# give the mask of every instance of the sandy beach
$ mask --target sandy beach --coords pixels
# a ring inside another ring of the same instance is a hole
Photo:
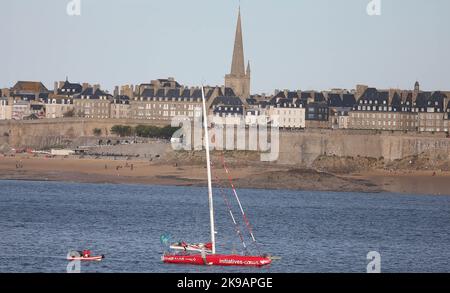
[[[23,154],[21,155],[0,157],[0,179],[9,180],[65,181],[70,182],[93,183],[137,184],[191,186],[206,186],[206,172],[204,164],[194,161],[166,161],[124,160],[66,157],[39,157]],[[230,175],[237,187],[244,188],[260,188],[329,191],[350,192],[391,192],[409,194],[440,195],[450,195],[450,172],[443,172],[410,171],[400,172],[374,171],[346,175],[326,173],[308,169],[296,169],[291,166],[258,163],[245,165],[241,163],[231,162],[228,166],[231,171]],[[213,168],[214,185],[228,186],[227,175],[221,166]]]

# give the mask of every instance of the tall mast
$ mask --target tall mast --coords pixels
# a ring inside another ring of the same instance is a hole
[[[216,254],[215,245],[215,235],[214,214],[212,188],[211,171],[210,156],[209,141],[208,126],[206,106],[205,95],[203,85],[202,87],[202,93],[203,113],[204,129],[205,133],[204,137],[205,141],[206,154],[207,164],[208,189],[210,216],[211,239],[212,245],[212,254]]]

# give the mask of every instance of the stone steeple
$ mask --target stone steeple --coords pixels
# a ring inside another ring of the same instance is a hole
[[[237,25],[236,30],[234,47],[232,63],[231,72],[232,75],[239,76],[245,76],[245,70],[243,42],[242,31],[241,18],[240,9],[239,9]]]
[[[238,18],[237,23],[234,46],[233,56],[231,70],[230,74],[225,76],[225,87],[232,88],[235,94],[240,97],[244,99],[248,98],[250,94],[250,67],[248,64],[246,72],[245,66],[243,42],[242,29],[240,7],[239,9]]]

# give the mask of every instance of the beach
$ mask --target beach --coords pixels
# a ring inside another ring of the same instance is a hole
[[[295,190],[353,192],[391,192],[403,194],[450,195],[450,172],[420,171],[403,171],[391,172],[382,170],[361,172],[349,174],[336,174],[309,169],[297,169],[293,166],[289,166],[265,163],[244,163],[238,160],[231,160],[227,163],[230,173],[226,173],[218,158],[213,165],[213,183],[217,186],[228,186],[230,178],[238,188],[286,189]],[[86,183],[139,184],[186,186],[206,186],[206,166],[199,160],[190,159],[182,160],[175,158],[168,160],[162,159],[158,160],[124,159],[116,160],[112,158],[81,158],[76,156],[56,157],[35,156],[28,154],[19,154],[12,156],[0,156],[0,180],[60,181]]]

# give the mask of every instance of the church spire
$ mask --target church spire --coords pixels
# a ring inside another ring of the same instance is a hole
[[[250,65],[250,61],[249,59],[247,66],[246,73],[247,77],[250,77],[251,72]]]
[[[241,19],[240,6],[239,8],[238,19],[237,23],[235,39],[233,55],[231,71],[231,75],[238,76],[245,76],[245,69],[244,56],[243,41],[242,32]]]
[[[250,64],[247,65],[247,72],[245,67],[244,54],[243,41],[241,19],[240,6],[239,9],[235,38],[231,72],[225,76],[225,88],[231,88],[236,96],[241,98],[246,99],[250,96],[250,83],[251,79],[250,74]]]

